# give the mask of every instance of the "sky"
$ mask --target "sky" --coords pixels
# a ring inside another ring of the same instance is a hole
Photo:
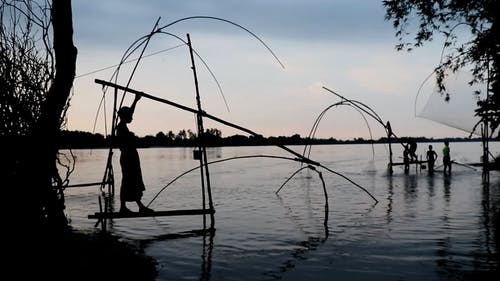
[[[266,136],[309,135],[315,121],[324,109],[341,100],[322,88],[327,87],[337,93],[368,105],[385,121],[390,121],[394,132],[399,136],[452,137],[468,137],[467,132],[417,116],[425,106],[434,88],[432,79],[426,79],[439,62],[443,44],[439,39],[411,52],[397,52],[395,46],[398,42],[391,22],[384,20],[385,11],[381,0],[254,0],[248,1],[226,0],[134,0],[73,0],[74,43],[78,49],[77,72],[67,120],[67,129],[107,134],[110,128],[113,94],[111,88],[104,92],[94,79],[110,81],[114,70],[129,47],[152,30],[158,19],[160,28],[183,18],[197,16],[217,17],[237,24],[252,32],[270,48],[276,57],[256,38],[241,28],[221,20],[195,19],[182,21],[162,29],[166,33],[154,35],[149,42],[129,84],[131,88],[196,109],[196,90],[188,47],[183,43],[189,34],[193,48],[199,56],[195,61],[201,104],[204,111],[225,120]],[[171,131],[176,133],[183,129],[196,131],[195,114],[144,98],[139,101],[130,130],[141,136]],[[366,122],[358,111],[348,106],[337,106],[327,111],[318,126],[314,137],[344,139],[385,137],[385,131],[381,125],[368,117]],[[116,81],[119,85],[127,85],[136,64],[132,61],[122,66]],[[245,133],[204,118],[204,128],[219,128],[224,136]],[[459,88],[457,96],[472,98],[471,90]],[[137,59],[143,50],[142,45],[128,57]],[[122,105],[131,105],[133,95],[126,95]],[[461,108],[458,112],[468,117],[470,109]],[[437,106],[437,112],[447,106],[443,101],[443,106]],[[434,106],[443,100],[438,98]]]

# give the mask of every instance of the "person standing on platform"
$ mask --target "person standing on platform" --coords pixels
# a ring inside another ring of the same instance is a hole
[[[127,214],[133,212],[126,207],[126,202],[133,202],[135,201],[139,208],[139,213],[151,213],[155,211],[146,207],[141,201],[142,196],[145,189],[143,181],[139,156],[137,150],[137,138],[134,133],[130,132],[127,126],[127,124],[132,122],[134,112],[137,103],[141,96],[136,95],[132,105],[129,107],[124,106],[119,109],[118,114],[120,120],[116,129],[116,136],[118,145],[121,152],[120,157],[120,162],[122,173],[122,179],[120,191],[120,213]]]
[[[407,145],[409,152],[410,161],[414,162],[418,161],[418,158],[416,154],[417,146],[417,144],[415,140],[414,139],[410,139]]]

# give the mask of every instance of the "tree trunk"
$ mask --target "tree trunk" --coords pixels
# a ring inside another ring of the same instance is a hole
[[[28,152],[23,159],[22,173],[19,178],[22,183],[19,187],[24,194],[25,214],[27,215],[22,223],[27,225],[30,229],[41,227],[51,229],[68,226],[64,211],[64,202],[57,190],[53,188],[53,180],[58,176],[56,163],[58,148],[58,138],[63,118],[64,109],[69,97],[75,75],[77,50],[73,43],[72,13],[70,0],[53,0],[51,12],[53,31],[53,45],[55,56],[55,77],[47,95],[46,101],[42,106],[41,115],[24,151]]]

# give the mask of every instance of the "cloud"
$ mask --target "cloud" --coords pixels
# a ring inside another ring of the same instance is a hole
[[[79,50],[77,67],[80,74],[116,64],[131,43],[151,31],[156,20],[161,16],[160,26],[185,17],[201,15],[218,17],[232,21],[249,29],[266,42],[285,64],[285,71],[259,42],[240,29],[223,22],[204,19],[189,20],[175,25],[165,30],[185,38],[186,32],[191,35],[195,48],[207,63],[221,84],[232,111],[227,113],[216,83],[202,64],[197,59],[197,67],[204,108],[211,113],[270,135],[308,132],[316,114],[339,99],[320,88],[324,85],[347,97],[361,101],[380,110],[380,115],[394,121],[394,127],[410,130],[408,134],[417,134],[426,128],[413,119],[413,99],[419,85],[434,67],[441,50],[420,49],[412,55],[396,52],[394,48],[395,40],[392,25],[384,20],[385,11],[380,0],[254,0],[250,1],[230,0],[150,0],[146,1],[128,0],[74,0],[73,4],[74,18],[74,40]],[[183,47],[143,59],[131,86],[191,106],[194,102],[189,55],[187,48]],[[93,93],[100,88],[93,82],[94,78],[108,78],[112,69],[77,79],[73,104],[70,108],[69,124],[92,124],[100,95]],[[136,125],[138,134],[154,133],[166,126],[176,130],[194,125],[190,117],[169,108],[159,107],[157,110],[168,110],[165,119],[159,120],[152,103],[142,100]],[[169,36],[155,36],[149,45],[146,54],[179,45],[179,41]],[[339,136],[360,125],[359,117],[348,111],[352,115],[344,122],[346,128],[338,129]],[[340,118],[342,110],[335,110],[335,118]],[[349,120],[356,120],[356,125],[350,125]],[[121,77],[127,78],[125,71]],[[331,133],[325,130],[325,136]],[[139,55],[141,48],[135,54]]]
[[[396,67],[386,66],[383,72],[380,70],[380,66],[371,65],[350,70],[349,74],[352,80],[362,87],[371,91],[391,95],[403,94],[404,91],[409,80],[408,73],[399,71]]]
[[[278,0],[271,1],[257,0],[249,1],[227,0],[179,1],[152,0],[148,1],[122,0],[87,0],[73,2],[75,28],[79,37],[86,41],[97,40],[103,43],[116,43],[123,42],[119,37],[126,39],[135,38],[140,34],[147,34],[157,19],[161,17],[160,26],[181,18],[198,15],[213,16],[233,21],[261,35],[269,38],[318,41],[333,40],[338,42],[376,40],[386,39],[393,36],[392,26],[384,20],[384,11],[380,1],[352,0],[339,0],[335,1],[319,0],[306,0],[300,1]],[[211,23],[207,20],[193,20],[179,24],[179,29],[184,31],[195,30],[209,32],[228,31],[219,24]]]

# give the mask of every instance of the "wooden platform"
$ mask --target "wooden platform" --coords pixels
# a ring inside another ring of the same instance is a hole
[[[466,163],[465,165],[476,167],[486,168],[486,169],[491,171],[492,170],[500,170],[500,166],[498,163],[494,162],[491,162],[487,163]],[[453,162],[451,163],[456,164],[458,164],[459,163]]]
[[[427,161],[423,161],[424,160],[420,161],[409,161],[408,163],[409,165],[416,164],[427,164]],[[391,166],[401,166],[406,164],[403,162],[395,162],[391,164],[393,165]]]
[[[131,212],[133,213],[123,213],[117,212],[107,213],[97,212],[92,215],[88,215],[88,219],[101,219],[105,218],[109,219],[128,218],[149,217],[172,216],[195,215],[214,214],[216,210],[212,209],[189,209],[185,210],[180,210],[160,211],[156,211],[149,213]]]

